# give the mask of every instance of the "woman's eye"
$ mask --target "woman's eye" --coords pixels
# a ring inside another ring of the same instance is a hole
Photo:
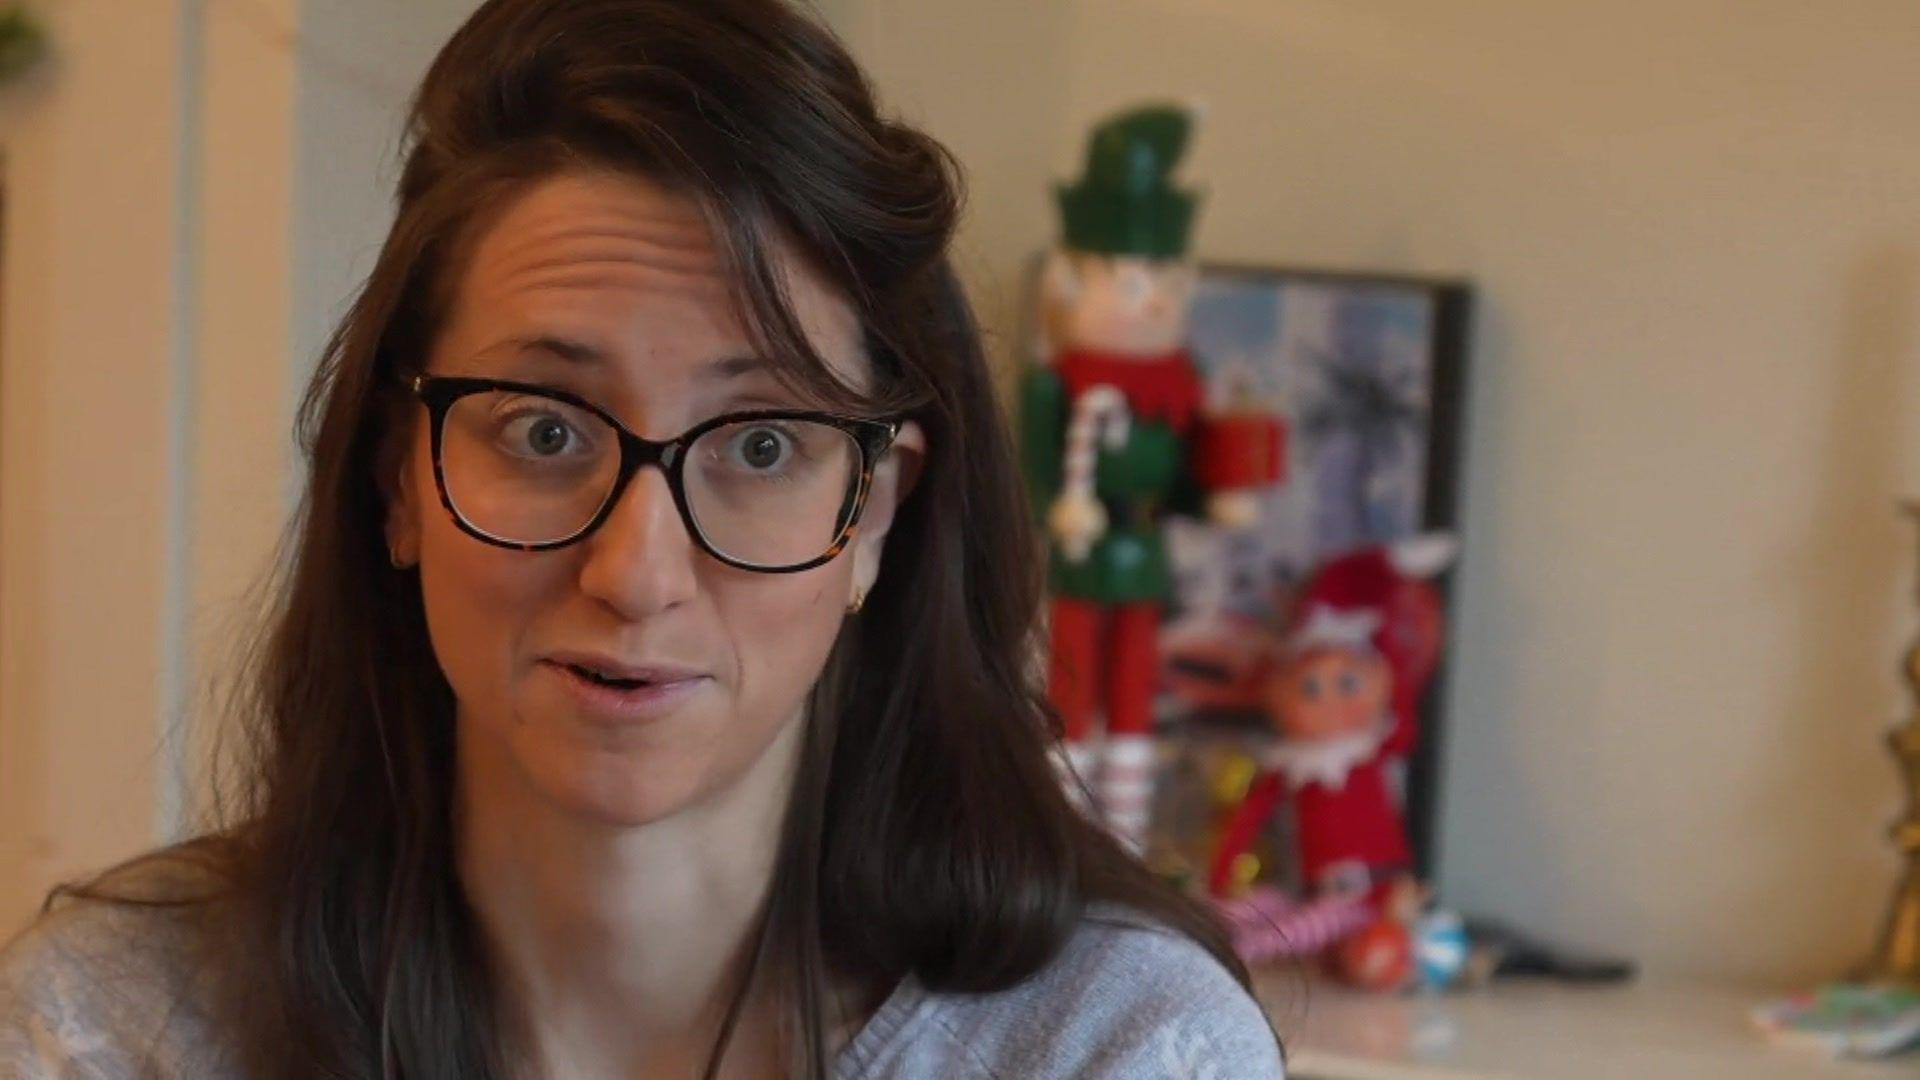
[[[1360,681],[1357,675],[1351,672],[1343,672],[1339,677],[1338,683],[1340,692],[1345,696],[1354,696],[1360,691]]]
[[[1302,697],[1309,701],[1317,701],[1321,695],[1321,688],[1319,679],[1314,676],[1308,676],[1301,681],[1300,690]]]
[[[784,434],[772,428],[757,427],[746,430],[736,437],[734,444],[734,453],[738,461],[753,470],[760,471],[770,470],[780,465],[789,453],[789,441]]]
[[[578,448],[579,436],[562,418],[549,413],[528,413],[508,420],[502,432],[503,442],[509,451],[522,456],[541,457],[554,457]]]

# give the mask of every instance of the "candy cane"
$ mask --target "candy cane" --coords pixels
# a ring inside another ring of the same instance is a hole
[[[1260,964],[1283,958],[1316,955],[1374,921],[1376,916],[1361,898],[1333,895],[1301,901],[1272,886],[1256,886],[1246,897],[1211,901],[1228,927],[1235,950],[1247,964]]]
[[[1066,435],[1062,492],[1051,507],[1048,518],[1049,527],[1070,562],[1084,561],[1108,524],[1104,507],[1094,495],[1094,473],[1099,445],[1114,449],[1124,444],[1128,436],[1129,416],[1126,401],[1120,390],[1108,384],[1089,388],[1075,400]]]

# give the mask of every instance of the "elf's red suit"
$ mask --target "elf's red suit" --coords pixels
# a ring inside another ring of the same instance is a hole
[[[1293,800],[1301,872],[1313,891],[1363,892],[1376,899],[1413,865],[1400,800],[1391,772],[1414,748],[1419,700],[1438,663],[1443,615],[1438,594],[1427,579],[1451,557],[1451,543],[1427,537],[1393,548],[1368,548],[1325,565],[1299,597],[1281,662],[1272,683],[1277,721],[1285,731],[1221,837],[1208,882],[1215,895],[1226,895],[1234,885],[1234,860],[1246,852],[1283,797]]]

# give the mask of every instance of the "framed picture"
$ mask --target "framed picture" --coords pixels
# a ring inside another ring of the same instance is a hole
[[[1231,409],[1237,402],[1285,420],[1285,482],[1259,494],[1259,518],[1251,528],[1226,530],[1194,518],[1168,516],[1164,526],[1175,594],[1158,631],[1160,674],[1153,711],[1162,738],[1147,856],[1173,877],[1198,872],[1219,815],[1224,762],[1258,760],[1273,738],[1259,686],[1297,590],[1319,566],[1358,549],[1441,533],[1467,545],[1457,531],[1471,291],[1463,281],[1204,262],[1199,269],[1187,342],[1213,409]],[[1418,875],[1432,881],[1447,669],[1445,656],[1420,700],[1416,749],[1392,778],[1407,824]],[[1044,252],[1029,263],[1022,333],[1028,363],[1049,364],[1053,351],[1040,305]],[[1275,815],[1260,852],[1261,880],[1296,886],[1286,815]],[[1449,607],[1449,573],[1433,583]]]
[[[1356,549],[1437,532],[1456,535],[1471,290],[1459,281],[1212,264],[1202,266],[1192,313],[1190,347],[1216,404],[1240,398],[1282,415],[1287,422],[1287,481],[1266,494],[1257,527],[1232,533],[1186,518],[1168,525],[1177,596],[1162,631],[1163,688],[1155,710],[1166,732],[1266,731],[1265,718],[1233,681],[1234,658],[1281,618],[1290,594],[1320,563]],[[1439,752],[1445,740],[1444,665],[1420,704],[1420,741],[1399,780],[1419,873],[1432,879]]]

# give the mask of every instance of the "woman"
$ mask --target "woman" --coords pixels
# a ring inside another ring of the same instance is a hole
[[[1049,720],[1028,665],[1039,565],[976,330],[946,256],[958,204],[950,160],[925,136],[879,117],[863,77],[828,33],[775,0],[491,0],[448,42],[418,91],[396,222],[368,282],[334,338],[302,410],[309,485],[245,705],[248,782],[228,827],[72,890],[0,960],[0,1072],[36,1075],[455,1077],[1276,1075],[1279,1050],[1216,926],[1074,812],[1051,773]]]

